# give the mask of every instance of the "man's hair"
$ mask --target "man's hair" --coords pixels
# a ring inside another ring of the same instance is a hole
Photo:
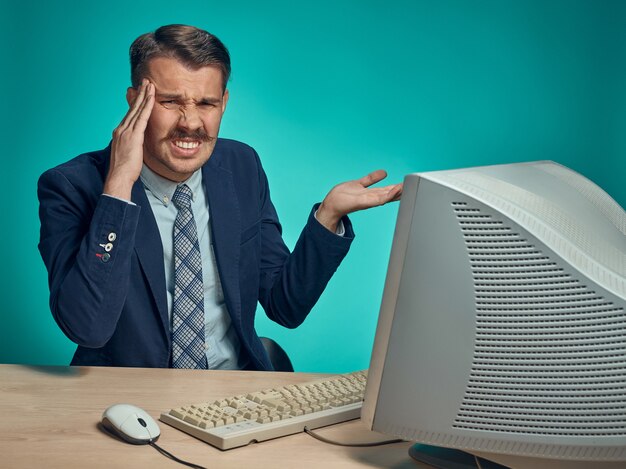
[[[147,73],[148,64],[151,59],[163,57],[174,58],[190,69],[196,70],[205,66],[216,66],[221,69],[223,81],[223,90],[225,90],[231,71],[230,57],[227,49],[217,37],[204,30],[191,26],[176,24],[159,27],[156,31],[140,35],[132,44],[129,51],[131,68],[131,82],[133,87],[138,87]]]

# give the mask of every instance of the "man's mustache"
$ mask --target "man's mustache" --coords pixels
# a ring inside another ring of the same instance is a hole
[[[167,135],[166,140],[185,139],[197,140],[205,142],[209,142],[216,139],[210,136],[202,129],[198,129],[194,131],[189,132],[181,129],[174,129]]]

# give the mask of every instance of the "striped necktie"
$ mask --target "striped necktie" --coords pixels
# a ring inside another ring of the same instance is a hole
[[[173,195],[172,200],[178,210],[174,225],[175,288],[174,292],[172,322],[172,368],[208,369],[205,351],[204,316],[204,294],[201,257],[199,247],[196,225],[191,207],[192,192],[186,184],[180,184]]]

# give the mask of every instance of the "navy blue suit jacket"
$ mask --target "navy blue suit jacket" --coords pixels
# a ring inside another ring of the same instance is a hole
[[[39,250],[49,273],[50,305],[54,318],[67,337],[78,344],[71,365],[169,367],[171,342],[167,305],[163,257],[159,232],[141,181],[135,183],[132,193],[134,205],[102,195],[104,181],[108,171],[110,148],[83,154],[42,174],[38,186],[41,227]],[[232,140],[218,139],[213,153],[202,169],[203,183],[209,200],[211,229],[218,269],[228,311],[242,345],[241,353],[247,353],[252,369],[272,369],[271,365],[253,326],[257,302],[261,304],[269,318],[286,327],[295,328],[305,319],[348,250],[354,235],[349,220],[344,218],[346,236],[342,238],[329,231],[316,221],[312,211],[292,254],[282,241],[280,224],[270,197],[267,180],[256,152],[249,146]],[[113,246],[106,256],[103,245],[110,242]]]

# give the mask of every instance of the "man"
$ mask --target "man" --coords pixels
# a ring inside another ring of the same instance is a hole
[[[229,53],[214,35],[190,26],[170,25],[139,37],[130,48],[132,86],[126,91],[129,111],[114,132],[109,148],[81,155],[42,174],[39,184],[41,231],[39,248],[49,273],[50,307],[59,327],[78,347],[71,364],[80,365],[247,369],[273,369],[253,326],[257,301],[272,320],[287,327],[296,327],[304,320],[348,250],[354,234],[346,214],[399,199],[402,185],[366,189],[386,176],[383,170],[333,188],[319,206],[315,206],[292,253],[285,247],[278,218],[269,195],[267,180],[255,150],[242,143],[218,138],[219,126],[228,101]]]

